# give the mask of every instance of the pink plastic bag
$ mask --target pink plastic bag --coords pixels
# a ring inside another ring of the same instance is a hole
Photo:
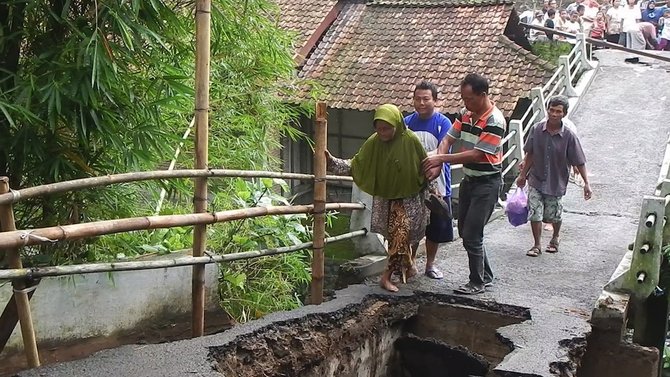
[[[505,210],[510,224],[516,227],[525,224],[528,220],[528,200],[527,195],[524,189],[517,187],[515,191],[508,198]]]

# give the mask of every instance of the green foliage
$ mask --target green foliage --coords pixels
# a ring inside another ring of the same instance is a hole
[[[354,250],[354,246],[353,241],[351,239],[327,244],[324,249],[325,257],[328,258],[340,260],[350,260],[354,259],[358,256]],[[350,216],[338,214],[335,217],[332,213],[330,217],[331,219],[330,224],[327,224],[326,230],[329,236],[339,235],[350,232]]]
[[[17,188],[107,173],[121,172],[152,165],[165,158],[174,141],[162,113],[165,107],[184,106],[194,91],[182,82],[191,68],[174,66],[173,50],[187,50],[188,24],[162,1],[119,1],[99,2],[87,0],[51,2],[43,0],[22,1],[8,3],[8,14],[20,21],[5,28],[0,38],[0,55],[16,57],[14,63],[7,58],[0,63],[3,72],[0,95],[0,130],[0,174],[9,175],[12,187]],[[98,198],[114,194],[108,190],[89,195],[84,193],[44,198],[24,205],[23,216],[18,219],[22,226],[80,221],[89,207],[86,203],[99,203]]]
[[[0,3],[0,175],[8,175],[13,189],[72,179],[135,170],[154,170],[166,165],[193,115],[194,91],[194,3],[162,0],[112,0],[103,2],[94,0],[19,0]],[[301,137],[294,120],[307,109],[285,103],[296,87],[291,36],[277,27],[278,9],[272,0],[213,0],[212,8],[209,152],[209,167],[237,169],[276,169],[281,137]],[[167,182],[122,185],[26,201],[15,208],[19,229],[153,214],[160,187],[168,189],[168,198],[160,214],[192,213],[193,181],[184,179]],[[222,265],[221,289],[222,305],[241,320],[300,305],[300,299],[309,281],[307,252]],[[70,242],[24,250],[26,265],[46,265],[125,259],[148,254],[165,254],[192,247],[192,227],[119,234],[80,242]],[[220,254],[293,245],[309,239],[306,217],[294,215],[259,218],[209,227],[208,248]],[[254,180],[210,180],[210,211],[288,203],[276,190],[289,191],[284,181]],[[193,132],[176,163],[178,168],[193,167]]]
[[[536,41],[531,44],[533,53],[537,55],[546,61],[554,64],[558,64],[558,58],[562,55],[568,55],[574,46],[566,42],[558,41]]]
[[[301,297],[305,292],[310,280],[310,275],[307,269],[309,258],[308,252],[296,252],[292,253],[220,265],[220,279],[219,292],[222,307],[232,316],[242,322],[260,317],[274,311],[292,309],[301,305]],[[304,225],[307,215],[286,215],[256,218],[227,223],[213,229],[209,235],[209,241],[212,249],[219,253],[232,253],[297,245],[311,239],[310,229]],[[275,185],[287,190],[286,183],[280,180],[263,179],[255,182],[247,182],[240,179],[234,181],[234,193],[239,208],[248,208],[257,206],[280,205],[288,204],[286,199],[272,190]],[[215,201],[222,199],[218,196]]]
[[[169,159],[192,116],[194,97],[194,4],[164,1],[27,0],[0,3],[0,147],[0,175],[8,175],[13,189],[83,177],[137,170],[151,170],[161,167]],[[290,97],[294,82],[291,36],[276,26],[278,10],[271,0],[215,0],[212,5],[211,64],[210,167],[251,169],[276,167],[280,136],[301,137],[293,121],[305,109],[284,103],[281,99]],[[24,202],[16,207],[18,227],[25,228],[151,214],[160,186],[154,182],[51,196]],[[98,239],[92,243],[76,242],[30,250],[30,262],[54,264],[76,261],[107,260],[149,252],[166,252],[190,243],[190,235],[172,231],[121,235]],[[169,201],[162,213],[191,213],[192,180],[162,182],[169,191]],[[177,163],[180,168],[193,167],[193,139],[189,138]],[[210,187],[214,195],[230,191],[229,184],[217,179]]]

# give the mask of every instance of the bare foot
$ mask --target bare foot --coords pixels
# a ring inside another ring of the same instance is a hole
[[[396,286],[389,280],[382,279],[380,282],[380,286],[384,289],[390,292],[398,292],[399,290],[397,286]]]
[[[549,223],[545,223],[544,228],[545,231],[553,231],[553,224]]]

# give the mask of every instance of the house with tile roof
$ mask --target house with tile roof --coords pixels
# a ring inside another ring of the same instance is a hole
[[[518,23],[519,19],[511,0],[276,0],[282,11],[280,26],[296,33],[296,62],[299,76],[315,84],[311,87],[305,87],[299,100],[309,100],[310,90],[315,90],[318,99],[327,102],[329,109],[329,148],[334,155],[350,158],[372,132],[372,111],[382,103],[394,103],[407,113],[413,111],[412,98],[414,85],[425,78],[440,87],[440,111],[452,119],[463,106],[459,93],[460,82],[467,73],[475,72],[485,75],[491,82],[491,98],[507,117],[526,111],[530,89],[542,85],[553,73],[555,67],[529,52],[530,46]],[[288,169],[292,171],[311,171],[311,151],[307,145],[289,145],[284,154]],[[311,122],[306,121],[303,126],[310,132]]]

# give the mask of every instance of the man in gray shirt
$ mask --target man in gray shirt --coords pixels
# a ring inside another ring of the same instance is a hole
[[[570,166],[576,167],[584,182],[584,200],[590,199],[592,194],[586,170],[586,160],[579,140],[574,131],[564,125],[562,119],[567,113],[569,104],[566,96],[556,96],[549,99],[547,120],[534,125],[530,131],[524,149],[525,155],[522,170],[516,182],[518,187],[524,187],[527,180],[529,185],[528,194],[529,218],[534,239],[534,246],[527,251],[527,255],[535,257],[541,255],[541,244],[542,222],[553,224],[553,234],[546,251],[552,253],[558,252],[559,242],[559,236],[562,220],[562,198],[565,194],[570,174]]]

